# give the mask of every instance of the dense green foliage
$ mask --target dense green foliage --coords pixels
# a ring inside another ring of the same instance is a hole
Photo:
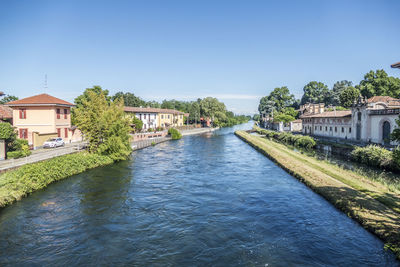
[[[176,129],[175,128],[171,128],[168,130],[168,134],[172,136],[170,137],[174,140],[177,140],[182,138],[182,134]]]
[[[294,95],[290,93],[289,89],[285,86],[281,87],[274,88],[274,89],[269,95],[262,98],[261,97],[260,103],[258,108],[259,112],[261,112],[265,111],[269,113],[273,112],[271,111],[277,112],[281,112],[284,108],[289,107],[295,104],[296,101]]]
[[[270,139],[272,138],[280,142],[302,148],[309,149],[315,147],[316,143],[316,142],[313,137],[300,135],[295,135],[291,133],[282,132],[278,132],[269,130],[265,130],[258,128],[256,128],[257,133],[264,135],[268,138]]]
[[[12,101],[18,100],[18,97],[10,95],[4,95],[0,100],[0,104],[4,104]]]
[[[328,103],[324,103],[327,105],[339,106],[341,105],[343,106],[342,102],[340,98],[341,94],[350,87],[352,87],[352,83],[351,81],[343,80],[341,81],[337,81],[333,86],[329,93],[329,99]]]
[[[92,154],[85,152],[78,153],[61,156],[44,161],[25,165],[16,170],[10,171],[0,175],[0,207],[4,207],[4,206],[22,198],[23,197],[36,190],[42,189],[51,183],[96,167],[113,163],[113,161],[110,157],[96,154]]]
[[[78,97],[80,100],[76,107],[73,114],[76,125],[82,132],[85,138],[89,143],[89,152],[110,156],[114,160],[122,160],[127,158],[131,151],[129,139],[130,126],[131,122],[123,110],[123,99],[117,99],[113,101],[107,96],[108,92],[107,90],[103,91],[100,87],[94,87],[93,90],[87,89],[82,97]]]
[[[0,139],[4,139],[6,143],[7,150],[8,150],[7,154],[7,158],[19,158],[31,155],[31,151],[29,150],[28,141],[24,139],[18,139],[14,128],[8,123],[0,123]]]
[[[400,98],[400,79],[390,76],[382,69],[381,70],[371,71],[364,75],[364,79],[360,81],[360,83],[357,87],[363,96],[365,96],[369,98],[373,96],[390,96],[396,98]]]
[[[400,115],[399,117],[396,121],[397,126],[393,131],[391,135],[391,140],[395,141],[400,142]]]
[[[328,87],[328,86],[321,82],[313,81],[312,81],[305,85],[303,89],[304,93],[301,99],[301,104],[304,104],[309,102],[312,103],[325,103],[329,101],[330,97],[330,93]]]
[[[347,88],[342,91],[339,97],[340,101],[340,105],[346,108],[350,108],[353,104],[358,98],[360,94],[360,91],[356,88],[352,86],[348,86]]]
[[[133,93],[127,92],[125,93],[121,92],[117,92],[113,97],[112,95],[112,100],[114,101],[121,98],[123,99],[124,103],[125,106],[134,107],[146,106],[146,102],[139,97],[135,96]]]
[[[400,167],[399,163],[400,153],[399,148],[395,149],[394,151],[390,151],[382,147],[375,145],[370,145],[366,147],[357,147],[351,152],[351,156],[354,161],[362,163],[371,166],[388,170],[399,171]]]

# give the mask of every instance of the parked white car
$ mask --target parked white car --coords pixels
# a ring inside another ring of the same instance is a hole
[[[51,138],[46,141],[43,145],[44,148],[53,148],[58,147],[66,145],[65,144],[62,138],[58,137],[59,138]]]

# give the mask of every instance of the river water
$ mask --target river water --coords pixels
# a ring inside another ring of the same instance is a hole
[[[92,170],[56,183],[0,211],[0,265],[50,266],[119,266],[123,265],[146,266],[354,266],[399,266],[393,254],[383,249],[383,243],[276,165],[232,134],[235,129],[252,127],[248,124],[217,131],[212,134],[185,137],[181,140],[168,142],[134,152],[131,160]]]

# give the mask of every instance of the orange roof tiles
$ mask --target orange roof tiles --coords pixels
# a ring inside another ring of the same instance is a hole
[[[13,115],[12,114],[12,109],[4,105],[0,105],[0,119],[12,119]]]
[[[126,112],[141,113],[147,113],[145,112],[152,113],[158,113],[175,114],[182,115],[186,113],[178,111],[177,110],[169,109],[154,108],[132,107],[124,107],[124,111]]]
[[[332,111],[315,114],[304,114],[300,117],[303,118],[330,118],[347,117],[352,115],[351,110],[342,110],[338,111]]]
[[[47,94],[40,94],[30,97],[24,98],[19,100],[13,101],[6,103],[6,105],[12,106],[27,105],[25,106],[32,105],[62,105],[73,106],[75,105],[71,103],[61,99],[51,96]]]

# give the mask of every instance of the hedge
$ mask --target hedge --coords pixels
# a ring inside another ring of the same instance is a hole
[[[256,128],[256,132],[265,136],[270,139],[272,138],[280,142],[298,147],[309,149],[315,147],[316,143],[316,142],[313,138],[309,136],[295,135],[291,133],[283,132],[278,132],[269,130],[265,130],[258,128]]]
[[[3,207],[15,201],[19,200],[23,197],[37,190],[44,188],[51,183],[85,171],[97,167],[110,164],[114,162],[110,157],[96,154],[92,154],[85,152],[79,152],[81,153],[70,154],[54,158],[44,161],[25,165],[17,169],[0,175],[0,207]]]
[[[356,147],[351,153],[351,157],[354,161],[378,168],[395,171],[400,171],[400,149],[398,148],[392,151],[390,151],[382,147],[375,145],[369,145],[365,147]]]

